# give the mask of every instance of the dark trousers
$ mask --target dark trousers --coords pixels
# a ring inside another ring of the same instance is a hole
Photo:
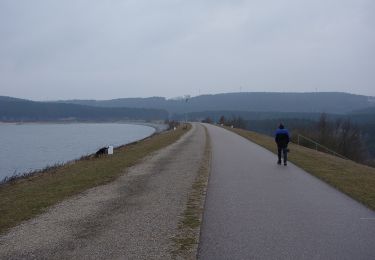
[[[287,162],[287,147],[282,146],[278,146],[278,161],[281,162],[281,156],[283,153],[283,157],[284,163]]]

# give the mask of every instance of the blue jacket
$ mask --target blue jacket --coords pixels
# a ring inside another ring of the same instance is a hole
[[[276,130],[275,135],[275,142],[276,142],[278,146],[282,147],[286,147],[288,144],[290,140],[290,136],[288,130],[286,129],[280,129],[280,128]]]

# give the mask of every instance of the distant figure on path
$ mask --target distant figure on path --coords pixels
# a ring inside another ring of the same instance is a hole
[[[283,159],[285,167],[287,164],[287,162],[288,144],[290,140],[290,138],[289,133],[287,129],[286,130],[284,126],[281,122],[278,128],[275,133],[275,141],[277,145],[278,149],[278,159],[277,163],[280,164],[281,164],[281,155],[283,152]]]

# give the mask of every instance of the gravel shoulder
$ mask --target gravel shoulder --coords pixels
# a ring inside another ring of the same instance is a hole
[[[200,167],[205,148],[205,134],[204,127],[195,123],[190,131],[175,143],[147,157],[140,163],[128,169],[122,176],[112,183],[94,188],[52,207],[49,211],[12,229],[0,238],[0,259],[146,259],[172,259],[171,250],[173,246],[172,238],[178,233],[179,218],[184,212],[190,191]]]

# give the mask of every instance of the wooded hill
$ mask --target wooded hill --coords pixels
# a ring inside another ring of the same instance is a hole
[[[95,107],[73,104],[39,102],[0,96],[0,121],[7,122],[21,122],[44,121],[101,121],[105,122],[125,120],[164,120],[168,118],[168,113],[164,110],[158,109],[124,108],[111,108]]]
[[[187,100],[183,98],[177,99],[168,99],[161,97],[139,98],[129,98],[99,101],[95,100],[72,100],[52,102],[37,102],[7,97],[0,97],[0,121],[32,121],[55,120],[86,120],[107,121],[133,119],[149,120],[170,118],[184,120],[187,112],[188,119],[195,120],[211,117],[215,122],[222,114],[226,117],[239,116],[248,120],[263,120],[284,118],[317,120],[323,111],[334,117],[342,115],[349,115],[356,121],[367,121],[375,115],[375,98],[345,93],[327,93],[323,92],[317,93],[258,93],[233,93],[210,95],[204,95],[190,98]]]
[[[342,114],[375,106],[375,98],[366,96],[335,92],[299,93],[282,93],[243,92],[239,93],[230,93],[210,95],[203,95],[189,98],[187,103],[185,98],[175,99],[167,99],[163,97],[139,98],[128,98],[98,101],[99,100],[72,100],[58,101],[60,102],[102,107],[123,107],[146,108],[154,108],[166,110],[172,114],[176,114],[190,112],[213,111],[237,111],[288,112],[321,113],[322,112],[337,114]]]

